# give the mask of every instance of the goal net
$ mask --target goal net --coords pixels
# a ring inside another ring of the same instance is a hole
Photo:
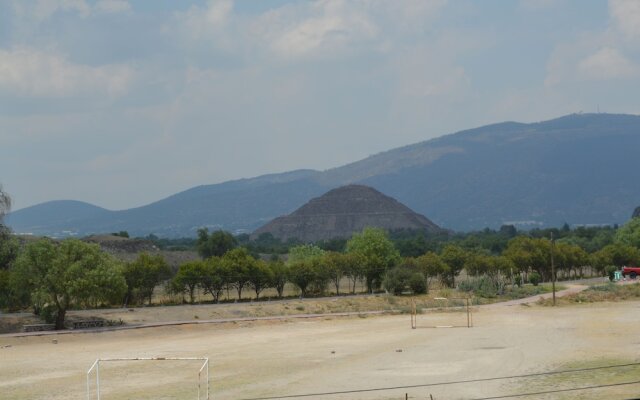
[[[452,298],[436,297],[436,298],[424,300],[418,303],[415,299],[412,299],[411,306],[411,325],[412,329],[423,328],[447,328],[464,327],[469,328],[473,327],[473,320],[472,309],[469,298]]]
[[[86,382],[87,400],[155,399],[170,400],[209,400],[209,362],[208,358],[151,357],[153,358],[98,358],[87,371]]]

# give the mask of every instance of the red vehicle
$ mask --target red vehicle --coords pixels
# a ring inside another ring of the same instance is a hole
[[[630,267],[627,266],[623,267],[622,272],[623,277],[626,277],[628,274],[631,279],[636,279],[637,276],[640,275],[640,267]]]

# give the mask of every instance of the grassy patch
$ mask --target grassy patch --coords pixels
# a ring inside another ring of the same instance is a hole
[[[640,365],[620,366],[636,362],[636,360],[610,359],[599,359],[595,360],[583,360],[562,364],[549,372],[574,371],[570,372],[520,379],[514,386],[513,393],[529,393],[551,391],[555,390],[559,393],[536,397],[544,399],[552,399],[575,400],[580,399],[631,398],[636,395],[640,385],[626,385],[584,390],[568,390],[582,387],[617,384],[638,381],[640,374]]]
[[[579,293],[574,294],[557,299],[557,304],[570,304],[583,303],[606,302],[611,302],[640,299],[640,283],[622,285],[611,283],[593,286]],[[552,301],[549,299],[538,301],[538,303],[542,305],[551,305]]]

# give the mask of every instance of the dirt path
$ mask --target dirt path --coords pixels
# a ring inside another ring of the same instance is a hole
[[[484,305],[480,307],[486,308],[507,307],[517,305],[527,304],[531,304],[536,302],[541,299],[548,299],[553,297],[553,293],[546,293],[542,294],[525,298],[490,304]],[[563,284],[568,288],[556,292],[556,298],[562,297],[580,292],[585,290],[590,286],[578,284]]]

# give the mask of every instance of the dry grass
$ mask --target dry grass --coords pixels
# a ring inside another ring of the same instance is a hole
[[[635,300],[640,299],[640,283],[626,284],[622,285],[612,283],[608,283],[603,285],[596,285],[584,291],[557,299],[557,305],[563,305],[602,302],[615,302],[629,300]],[[546,306],[552,305],[552,299],[538,300],[538,304]]]

